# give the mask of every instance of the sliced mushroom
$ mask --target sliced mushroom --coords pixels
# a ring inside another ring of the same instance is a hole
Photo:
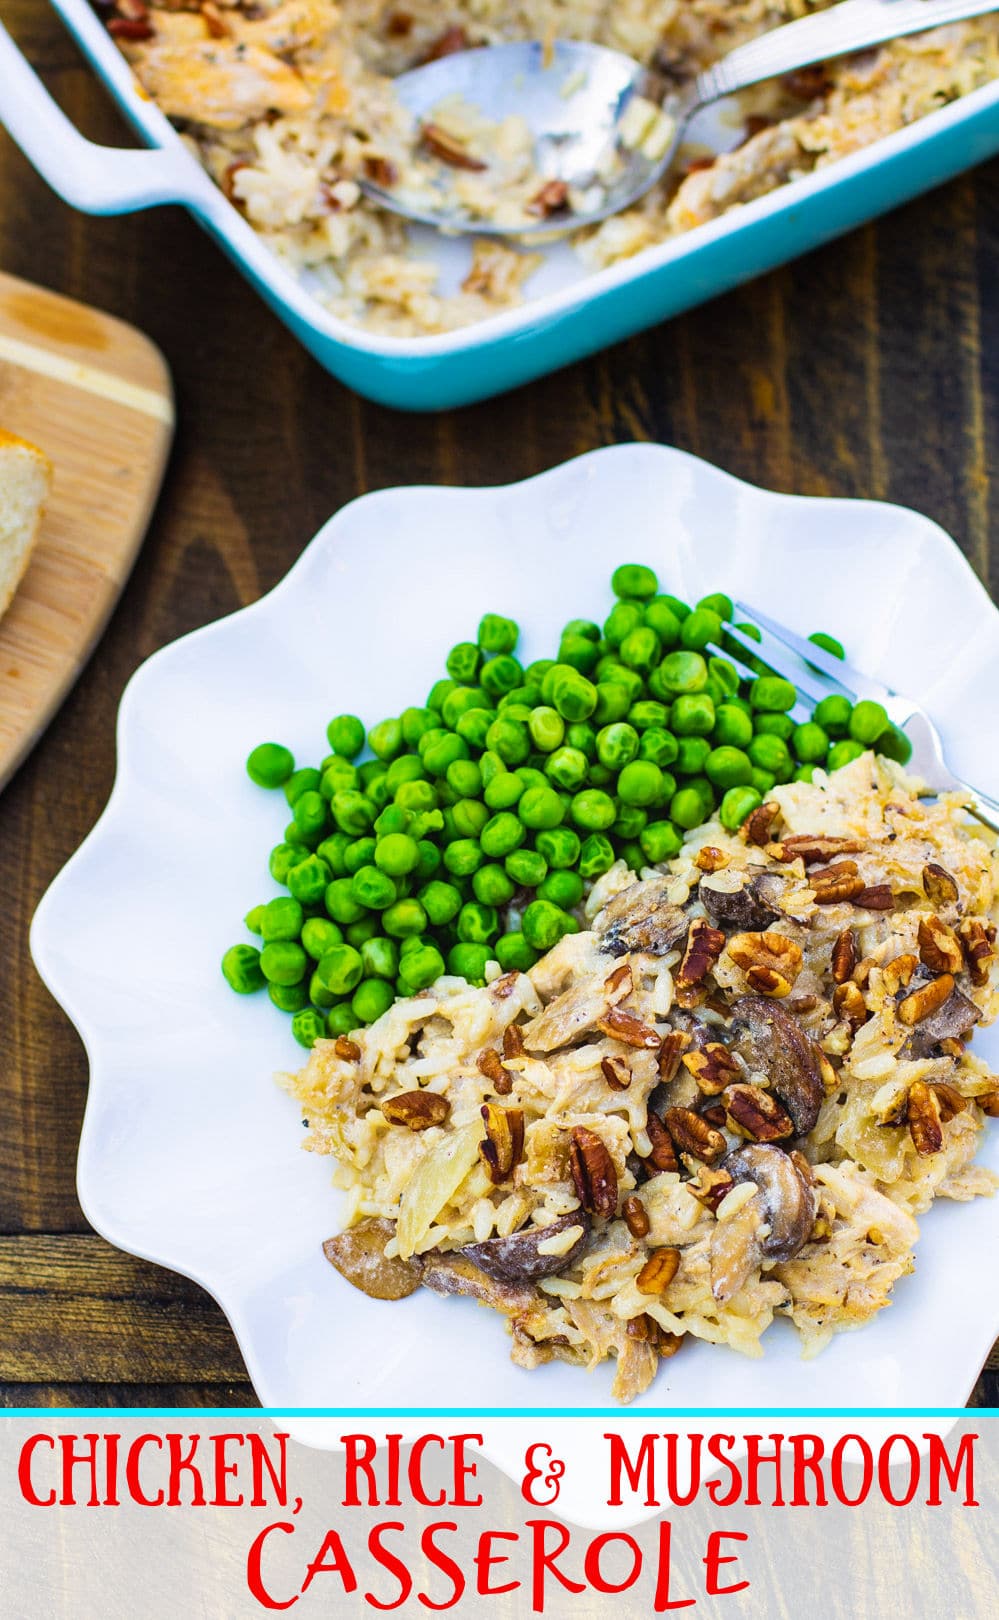
[[[752,879],[748,873],[738,874],[746,880],[737,888],[731,889],[722,882],[721,876],[702,880],[699,887],[699,896],[712,922],[716,924],[735,928],[741,931],[763,931],[781,915],[775,902],[786,886],[783,879],[776,873],[765,872]]]
[[[608,1008],[607,992],[601,978],[587,980],[564,991],[553,999],[536,1018],[520,1028],[525,1049],[529,1052],[551,1052],[574,1043],[593,1030]]]
[[[735,1044],[750,1066],[766,1075],[773,1091],[788,1111],[797,1135],[804,1135],[815,1125],[825,1092],[811,1043],[793,1016],[774,1000],[752,995],[740,998],[733,1006]]]
[[[371,1298],[394,1301],[407,1297],[419,1287],[423,1277],[419,1261],[385,1257],[384,1248],[395,1232],[394,1223],[384,1218],[368,1218],[327,1240],[323,1245],[324,1256],[346,1280]]]
[[[422,1258],[422,1281],[426,1287],[441,1295],[462,1295],[469,1296],[511,1318],[534,1305],[540,1297],[532,1286],[495,1280],[465,1255],[459,1252],[442,1254],[432,1252]]]
[[[960,990],[955,989],[938,1010],[919,1022],[906,1045],[903,1055],[908,1058],[926,1058],[945,1039],[963,1040],[981,1019],[982,1013],[975,1003]]]
[[[613,898],[596,917],[594,927],[606,952],[616,956],[636,951],[659,955],[666,955],[686,933],[690,921],[683,910],[669,902],[667,896],[672,880],[658,877],[634,883]]]
[[[584,1210],[578,1209],[543,1227],[532,1227],[507,1237],[498,1237],[467,1246],[460,1253],[497,1282],[512,1284],[535,1281],[551,1276],[571,1266],[584,1252],[590,1237],[590,1218]],[[581,1228],[580,1235],[570,1248],[561,1253],[540,1253],[539,1244],[575,1227]]]
[[[736,1183],[753,1182],[758,1191],[733,1218],[718,1223],[711,1239],[710,1264],[712,1295],[721,1304],[732,1298],[764,1260],[784,1261],[793,1257],[809,1239],[816,1209],[814,1191],[803,1173],[782,1149],[766,1144],[749,1144],[728,1154],[719,1167]]]

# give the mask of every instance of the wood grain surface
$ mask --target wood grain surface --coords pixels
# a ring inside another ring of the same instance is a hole
[[[4,924],[0,996],[0,1398],[8,1403],[249,1403],[253,1396],[220,1312],[194,1285],[117,1253],[89,1232],[74,1191],[74,1157],[87,1080],[81,1042],[33,973],[26,938],[36,900],[99,815],[113,780],[115,706],[135,666],[167,640],[251,601],[277,581],[324,519],[357,493],[402,482],[495,483],[524,477],[599,445],[641,438],[676,444],[762,485],[796,493],[883,498],[916,506],[949,529],[993,594],[999,584],[999,511],[993,467],[999,465],[999,162],[986,166],[881,221],[699,310],[503,399],[444,416],[404,417],[352,397],[305,354],[186,215],[174,208],[122,219],[89,220],[58,203],[0,131],[0,267],[106,309],[145,330],[166,354],[176,382],[179,424],[174,456],[146,544],[102,642],[58,718],[0,798],[0,879]],[[7,0],[3,17],[62,104],[91,138],[121,145],[128,133],[51,11],[34,0]],[[999,1371],[985,1374],[975,1398],[999,1405]]]
[[[0,273],[0,421],[6,430],[42,447],[53,466],[53,485],[27,571],[0,625],[0,789],[4,785],[42,732],[87,660],[122,589],[144,535],[159,487],[172,433],[172,388],[166,364],[153,344],[129,325],[22,280]]]

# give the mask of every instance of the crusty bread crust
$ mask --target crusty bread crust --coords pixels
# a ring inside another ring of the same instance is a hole
[[[0,428],[0,616],[7,610],[27,567],[39,530],[52,479],[52,466],[45,453],[29,442]]]

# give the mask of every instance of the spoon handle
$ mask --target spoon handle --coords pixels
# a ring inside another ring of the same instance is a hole
[[[899,37],[999,10],[999,0],[841,0],[827,9],[783,26],[732,51],[698,77],[693,87],[695,104],[703,105],[765,81],[829,59],[867,49]]]

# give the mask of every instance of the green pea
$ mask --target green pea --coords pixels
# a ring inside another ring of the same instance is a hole
[[[824,728],[832,739],[847,737],[853,706],[845,696],[835,694],[822,699],[813,712],[813,720]]]
[[[686,786],[675,793],[670,802],[669,811],[671,820],[684,830],[689,830],[701,824],[705,818],[703,799],[697,789],[691,786]]]
[[[578,722],[569,726],[566,733],[566,745],[572,749],[583,754],[588,760],[596,757],[596,731],[588,722]]]
[[[824,763],[827,755],[830,742],[829,736],[820,725],[812,721],[796,726],[792,739],[793,751],[800,762],[807,764]]]
[[[446,667],[448,675],[457,682],[463,684],[473,684],[481,662],[480,648],[473,642],[462,642],[453,646],[446,659]]]
[[[640,733],[650,729],[665,729],[668,723],[668,709],[666,705],[654,699],[641,699],[631,705],[627,718],[629,724]]]
[[[468,983],[479,986],[484,985],[487,964],[492,959],[493,953],[488,945],[470,942],[458,942],[450,949],[447,959],[447,970],[449,974],[465,979]]]
[[[682,838],[674,825],[669,820],[659,820],[647,824],[639,835],[639,842],[643,855],[650,865],[660,864],[673,858],[679,853],[682,846]]]
[[[616,838],[626,840],[635,840],[646,824],[648,819],[648,814],[646,810],[638,806],[623,804],[620,808],[612,829]]]
[[[895,724],[890,724],[888,728],[877,740],[877,752],[882,755],[904,766],[910,761],[912,753],[912,743],[904,731]]]
[[[570,812],[577,825],[586,831],[602,831],[612,826],[617,814],[617,808],[612,797],[601,789],[586,789],[575,794],[572,800]]]
[[[548,706],[538,706],[532,712],[527,725],[535,748],[548,755],[559,748],[565,737],[565,722],[556,709]]]
[[[390,795],[395,796],[401,787],[411,782],[425,780],[427,773],[418,755],[406,754],[398,757],[389,765],[382,778]]]
[[[644,602],[655,596],[658,591],[658,580],[653,570],[645,565],[631,563],[618,566],[612,575],[611,586],[615,595],[624,599],[632,599]]]
[[[654,726],[643,732],[640,739],[638,757],[663,768],[673,764],[679,756],[679,744],[676,738],[670,731]]]
[[[583,879],[576,872],[564,870],[549,872],[537,889],[537,898],[548,902],[563,911],[570,911],[581,903],[584,891]]]
[[[289,805],[293,808],[298,798],[307,791],[314,791],[318,789],[322,775],[317,769],[310,767],[295,770],[286,780],[284,784],[285,797]]]
[[[477,634],[478,645],[488,657],[512,653],[519,639],[519,628],[514,620],[489,612],[481,619]]]
[[[273,1005],[283,1012],[294,1013],[308,1005],[309,998],[306,986],[301,983],[287,985],[268,983],[268,996]]]
[[[368,731],[368,743],[374,755],[379,759],[387,762],[393,760],[403,747],[402,727],[401,720],[397,718],[389,718],[380,722]]]
[[[342,1035],[350,1035],[357,1027],[356,1021],[351,1005],[349,1001],[343,1001],[331,1008],[326,1017],[326,1031],[330,1039],[334,1039]],[[294,1030],[294,1018],[292,1022]]]
[[[719,681],[709,673],[709,677],[701,695],[706,696],[711,702],[715,709],[720,705],[728,694]]]
[[[519,817],[523,825],[533,830],[555,828],[564,820],[565,811],[559,796],[546,782],[543,786],[529,786],[519,801],[518,810]]]
[[[592,671],[600,656],[598,647],[591,639],[578,635],[564,633],[559,644],[558,662],[571,665],[583,674],[588,674]]]
[[[716,709],[715,720],[714,739],[719,746],[729,746],[742,749],[746,748],[753,735],[753,722],[743,710],[730,702],[724,702]]]
[[[269,857],[268,866],[271,876],[279,883],[284,883],[292,866],[298,863],[302,858],[302,851],[300,846],[282,842],[273,848]]]
[[[771,773],[765,771],[754,765],[750,785],[765,798],[772,790],[776,783],[776,777]]]
[[[325,1009],[332,1007],[337,999],[322,982],[317,971],[313,971],[308,983],[308,998],[311,1003],[318,1008]]]
[[[655,631],[663,647],[667,649],[675,647],[680,643],[681,621],[674,610],[668,597],[656,596],[647,602],[644,609],[644,622]]]
[[[442,718],[445,728],[452,731],[456,730],[460,719],[467,713],[477,712],[483,709],[492,714],[492,707],[489,694],[481,687],[472,687],[458,686],[445,700],[442,712]]]
[[[654,696],[663,700],[703,690],[708,678],[707,663],[698,651],[678,650],[667,655],[650,678],[649,684]]]
[[[793,780],[808,783],[812,783],[817,766],[815,763],[807,763],[807,764],[799,766],[794,775]]]
[[[840,660],[845,660],[845,650],[841,642],[825,632],[815,632],[808,637],[809,641]]]
[[[584,880],[594,879],[610,869],[615,860],[614,848],[609,840],[601,834],[595,832],[583,841],[580,852],[578,869]]]
[[[376,819],[374,825],[374,832],[376,842],[382,838],[391,835],[407,833],[413,818],[406,808],[396,803],[385,806]]]
[[[425,909],[420,900],[413,897],[399,900],[382,913],[382,927],[386,934],[398,938],[404,938],[422,934],[427,927],[428,917]]]
[[[289,889],[293,897],[304,905],[312,906],[321,903],[327,885],[332,877],[331,869],[325,861],[316,854],[311,854],[290,869],[287,880]]]
[[[266,979],[261,966],[261,952],[252,945],[241,943],[230,947],[223,956],[221,966],[223,975],[232,989],[241,994],[251,993],[263,988]]]
[[[372,758],[355,767],[358,774],[361,790],[366,793],[385,777],[388,767],[387,763],[380,759]]]
[[[571,931],[573,920],[561,909],[544,900],[534,900],[524,910],[521,927],[524,938],[531,948],[538,951],[546,951],[552,948],[565,933]]]
[[[316,854],[325,861],[334,877],[346,875],[345,852],[352,841],[349,835],[338,831],[324,839],[317,848]]]
[[[663,774],[659,767],[647,760],[636,760],[624,767],[618,778],[617,787],[618,797],[623,804],[645,807],[655,803],[661,798],[663,787]]]
[[[715,611],[698,606],[688,616],[681,625],[680,641],[683,648],[699,652],[703,651],[709,643],[719,643],[722,633],[722,620]]]
[[[317,790],[305,790],[297,799],[293,807],[293,819],[296,826],[307,836],[320,833],[326,828],[328,821],[327,802]]]
[[[376,914],[368,913],[345,927],[344,936],[347,942],[356,949],[360,950],[367,941],[379,934],[381,923],[380,917]]]
[[[762,711],[785,712],[789,710],[795,705],[797,698],[796,690],[792,683],[782,677],[769,675],[760,675],[754,680],[750,689],[749,697],[754,709]]]
[[[421,741],[421,761],[431,777],[445,778],[449,767],[457,760],[469,758],[469,748],[467,743],[459,736],[449,732],[439,734],[428,732]]]
[[[401,877],[415,870],[420,862],[420,849],[417,841],[404,832],[393,832],[379,838],[374,848],[374,863],[385,873],[392,877]]]
[[[752,772],[752,762],[747,753],[740,749],[729,746],[720,746],[711,750],[704,764],[704,770],[710,781],[719,788],[729,790],[750,785]]]
[[[517,817],[508,811],[502,811],[491,818],[482,830],[480,840],[482,852],[491,859],[502,859],[523,843],[526,836],[525,829]]]
[[[716,722],[716,712],[714,704],[705,691],[694,694],[684,694],[676,698],[670,710],[670,728],[677,738],[692,736],[708,737],[713,730]]]
[[[443,865],[455,877],[470,877],[482,863],[483,853],[479,844],[474,838],[460,837],[449,844],[443,854]]]
[[[779,737],[786,742],[790,742],[797,725],[788,713],[757,713],[755,717],[755,730],[757,735],[766,735]]]
[[[304,921],[303,905],[296,899],[289,896],[278,896],[267,903],[263,908],[260,919],[260,932],[266,943],[298,940]]]
[[[374,977],[362,980],[355,990],[351,1000],[351,1007],[358,1024],[365,1025],[376,1022],[391,1006],[395,998],[394,986],[386,982],[384,978]]]
[[[645,863],[645,858],[640,844],[636,841],[629,841],[620,845],[619,856],[634,872],[640,872]]]
[[[569,722],[585,721],[596,707],[597,693],[595,685],[577,671],[568,666],[555,666],[562,671],[554,682],[552,689],[552,703],[562,717]]]
[[[712,593],[701,598],[696,605],[697,609],[711,611],[724,621],[732,621],[734,614],[734,606],[730,597],[723,593]]]
[[[365,791],[368,799],[376,813],[387,805],[391,797],[387,779],[387,774],[384,770],[381,774],[371,779]]]
[[[846,738],[832,744],[827,761],[826,767],[828,771],[833,772],[852,762],[865,752],[864,746],[853,738]]]
[[[472,890],[476,900],[486,906],[501,907],[507,904],[514,895],[516,884],[502,866],[496,863],[490,863],[479,868],[472,876]]]
[[[294,1013],[291,1022],[291,1031],[296,1041],[306,1049],[311,1049],[317,1041],[323,1038],[327,1032],[327,1024],[322,1015],[311,1006],[307,1006]]]
[[[723,796],[719,812],[720,823],[728,830],[734,832],[740,828],[750,813],[762,803],[760,795],[753,787],[743,784],[731,786]]]
[[[370,835],[352,841],[344,851],[344,863],[347,874],[352,876],[362,867],[372,863],[376,847],[376,839]]]
[[[338,829],[356,838],[364,834],[372,827],[376,813],[376,809],[364,794],[354,791],[346,791],[335,794],[329,804]]]
[[[456,929],[458,938],[462,943],[486,944],[499,933],[498,913],[494,907],[475,902],[469,902],[462,906],[457,918]]]
[[[455,728],[458,735],[472,750],[481,751],[485,749],[488,730],[496,716],[494,710],[483,707],[473,707],[464,711],[457,719]]]
[[[490,817],[489,810],[482,801],[472,798],[460,798],[452,808],[455,828],[459,837],[476,839]]]
[[[303,850],[314,848],[321,838],[321,830],[308,832],[303,829],[293,820],[286,825],[283,834],[284,842],[297,846],[298,851],[297,860],[303,859]]]
[[[497,754],[508,765],[515,766],[527,760],[531,750],[531,742],[530,733],[526,725],[506,715],[500,715],[491,724],[487,733],[487,742],[489,749]]]
[[[420,890],[418,898],[431,925],[435,927],[443,927],[452,921],[457,915],[461,907],[462,899],[459,890],[449,883],[434,879]]]
[[[581,845],[579,837],[571,828],[561,826],[557,828],[543,830],[537,834],[535,841],[536,848],[546,861],[550,869],[565,869],[573,867],[579,859]]]
[[[399,961],[399,950],[394,940],[380,935],[375,935],[361,945],[361,956],[364,974],[369,978],[373,977],[394,981],[398,971]]]
[[[529,946],[521,931],[517,930],[502,935],[496,942],[493,948],[496,959],[504,972],[528,972],[538,959],[538,953]]]
[[[614,688],[623,687],[628,693],[628,707],[645,694],[645,684],[642,677],[638,672],[618,660],[606,664],[598,680],[598,684]]]
[[[275,743],[263,743],[252,749],[246,761],[246,770],[251,780],[259,786],[272,789],[280,786],[289,780],[294,771],[294,759],[290,751],[282,745]]]
[[[563,636],[580,636],[597,644],[601,638],[600,626],[592,621],[578,618],[569,621],[565,626],[562,633]]]
[[[657,599],[664,603],[681,623],[688,617],[692,610],[687,603],[671,594],[664,594]]]
[[[764,734],[755,736],[748,746],[747,752],[752,764],[771,773],[777,782],[789,781],[793,773],[794,765],[788,746],[781,738]]]
[[[359,774],[355,767],[347,760],[334,756],[331,763],[323,771],[319,785],[319,792],[329,802],[337,792],[354,790],[358,787]]]
[[[333,881],[327,887],[324,898],[325,907],[331,918],[340,925],[345,926],[356,922],[363,915],[364,909],[354,896],[352,888],[352,877],[344,876]]]
[[[374,864],[367,864],[356,870],[351,880],[353,897],[368,910],[383,911],[394,903],[397,898],[396,885],[392,878]]]
[[[549,756],[545,766],[545,774],[560,787],[570,792],[577,790],[587,779],[589,763],[585,754],[577,748],[562,746]]]
[[[318,961],[327,950],[342,940],[341,930],[336,924],[323,917],[311,917],[304,922],[301,932],[301,943],[309,956]]]
[[[244,924],[250,932],[258,935],[262,935],[264,904],[258,904],[249,911],[244,917]]]
[[[708,661],[709,682],[714,681],[721,687],[726,697],[734,696],[739,692],[740,676],[734,665],[726,659],[718,657],[712,657]]]
[[[636,758],[638,754],[640,740],[639,735],[633,726],[624,722],[618,722],[604,727],[597,733],[597,758],[610,770],[619,770]]]
[[[622,663],[630,669],[646,674],[659,662],[662,650],[658,637],[653,629],[646,624],[641,624],[625,636],[618,649],[618,655]]]
[[[429,708],[412,706],[404,710],[400,718],[403,740],[407,748],[417,748],[421,737],[437,723],[436,717]]]
[[[610,647],[616,649],[627,635],[643,624],[643,610],[637,602],[621,601],[614,606],[604,622],[603,629],[603,638]]]
[[[547,861],[538,851],[521,848],[507,856],[505,862],[505,872],[516,884],[529,888],[537,888],[547,875]]]
[[[334,753],[353,760],[362,750],[365,742],[365,730],[361,721],[357,716],[349,714],[340,714],[330,721],[326,732],[330,747]]]
[[[268,982],[287,986],[297,983],[304,978],[309,964],[306,953],[300,944],[287,940],[281,940],[266,944],[260,954],[259,967]]]
[[[533,661],[525,670],[525,681],[536,684],[540,688],[547,673],[553,666],[556,660],[546,659],[541,659]]]
[[[526,785],[519,773],[504,769],[502,773],[493,777],[485,786],[483,797],[487,806],[494,811],[507,810],[517,803],[524,793]]]
[[[866,747],[872,747],[890,724],[886,710],[881,703],[871,700],[863,699],[856,704],[850,718],[848,730],[850,738]]]

